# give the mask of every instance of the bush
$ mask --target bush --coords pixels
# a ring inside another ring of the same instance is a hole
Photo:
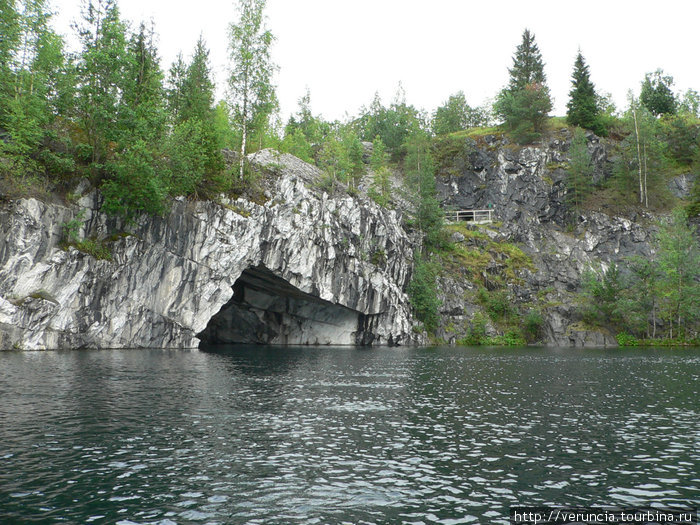
[[[477,346],[487,344],[489,340],[486,333],[486,329],[487,321],[481,312],[476,312],[471,322],[467,336],[458,342],[458,344],[468,346]]]
[[[172,174],[170,182],[170,192],[174,195],[191,195],[210,198],[230,190],[231,178],[224,174],[224,161],[219,147],[215,129],[211,125],[196,119],[191,119],[177,125],[174,129],[168,145],[168,149],[170,156],[170,170]]]
[[[619,333],[616,337],[619,346],[623,347],[630,346],[639,346],[639,342],[637,338],[627,333]]]
[[[542,329],[544,322],[540,313],[534,310],[530,310],[525,317],[523,321],[523,332],[526,342],[531,343],[535,342],[541,337]]]
[[[437,270],[436,265],[420,256],[416,256],[413,275],[407,289],[410,301],[415,310],[417,318],[424,323],[426,330],[430,333],[434,333],[438,326],[438,309],[441,303],[437,296],[437,286],[436,282]]]
[[[166,210],[167,184],[162,174],[164,170],[158,166],[157,160],[143,141],[138,141],[115,161],[109,164],[110,178],[102,184],[102,190],[104,197],[103,210],[108,213],[130,218],[139,213],[146,213],[154,215],[162,215]]]

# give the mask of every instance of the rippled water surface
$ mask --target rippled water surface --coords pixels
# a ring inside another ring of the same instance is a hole
[[[238,347],[194,352],[150,350],[2,353],[0,362],[0,521],[27,523],[253,523],[505,523],[509,506],[517,504],[621,505],[700,503],[700,350],[449,349],[262,348]]]

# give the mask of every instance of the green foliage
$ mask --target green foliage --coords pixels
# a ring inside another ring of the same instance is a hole
[[[700,216],[700,176],[695,181],[692,188],[689,200],[690,200],[690,204],[687,207],[687,212],[689,217],[696,218]]]
[[[281,152],[289,153],[307,162],[312,163],[313,161],[313,151],[303,131],[298,128],[293,128],[286,132],[284,138],[281,143],[280,148]]]
[[[331,126],[327,123],[323,122],[321,118],[313,115],[311,108],[311,97],[310,92],[307,87],[306,93],[298,100],[299,107],[298,111],[290,117],[284,132],[285,138],[289,135],[295,133],[303,135],[307,143],[312,146],[320,144],[325,136],[331,132]]]
[[[147,144],[142,141],[137,141],[133,146],[117,157],[108,166],[109,177],[104,183],[102,187],[104,198],[103,210],[109,213],[131,218],[140,213],[146,213],[156,215],[162,215],[166,209],[166,201],[168,186],[167,181],[164,176],[165,169],[154,156]]]
[[[659,122],[668,154],[673,161],[682,166],[691,166],[693,161],[698,157],[700,136],[700,123],[696,117],[689,116],[688,114],[676,114],[664,118]]]
[[[601,278],[590,270],[583,274],[582,283],[584,300],[583,317],[585,322],[594,325],[608,325],[614,327],[619,327],[623,319],[620,300],[625,285],[616,263],[611,263],[609,267],[603,271]]]
[[[183,122],[187,120],[195,119],[206,121],[212,118],[215,85],[211,77],[211,70],[209,62],[209,52],[203,39],[200,34],[191,61],[187,67],[181,83],[181,93],[172,97],[178,100],[179,107],[175,113],[175,122]],[[179,68],[180,64],[173,66]]]
[[[548,89],[543,84],[529,84],[522,89],[514,92],[504,90],[500,92],[494,105],[494,113],[502,119],[505,127],[516,142],[520,144],[527,144],[538,140],[544,130],[548,113],[553,109]]]
[[[652,339],[657,338],[657,325],[665,327],[668,338],[692,339],[697,336],[700,319],[700,248],[693,229],[688,225],[685,213],[681,208],[677,208],[670,218],[661,223],[656,243],[656,255],[653,259],[631,258],[621,272],[614,264],[599,277],[592,273],[585,274],[583,282],[583,297],[582,312],[584,321],[592,325],[609,327],[620,333]]]
[[[436,279],[438,271],[437,265],[430,260],[419,255],[415,258],[412,278],[408,286],[407,291],[410,301],[416,313],[416,317],[422,322],[429,333],[434,333],[438,326],[438,310],[441,303],[437,296],[437,286]]]
[[[87,239],[71,243],[69,244],[82,252],[87,254],[99,260],[105,260],[112,261],[112,256],[111,250],[105,242],[94,239]]]
[[[538,341],[542,335],[542,329],[544,325],[544,321],[540,313],[534,310],[530,310],[524,318],[522,327],[523,335],[527,343],[532,343]]]
[[[389,204],[391,196],[391,190],[392,188],[390,180],[390,171],[385,165],[372,172],[372,182],[368,193],[370,197],[378,204],[385,207]]]
[[[412,195],[415,206],[411,213],[411,220],[423,233],[424,249],[428,252],[441,249],[446,242],[443,230],[444,220],[444,214],[437,199],[434,164],[431,153],[431,144],[428,135],[421,131],[409,136],[404,147],[406,154],[404,162],[404,170],[407,186]]]
[[[466,337],[458,342],[458,344],[466,346],[479,346],[488,344],[489,340],[487,333],[487,320],[481,312],[476,312],[471,321]]]
[[[460,91],[454,95],[451,95],[443,105],[437,108],[432,121],[432,130],[435,135],[444,135],[460,131],[469,128],[483,126],[488,122],[488,116],[483,109],[476,108],[472,108],[468,105],[463,91]]]
[[[170,192],[175,195],[188,195],[208,197],[212,197],[227,190],[230,185],[230,178],[223,173],[224,164],[215,129],[211,121],[204,121],[194,118],[176,125],[168,142],[168,150],[170,154]]]
[[[114,0],[88,0],[83,13],[83,24],[78,30],[82,47],[77,66],[78,93],[77,104],[77,115],[79,124],[91,149],[91,161],[96,168],[101,167],[106,160],[114,155],[116,142],[119,138],[119,122],[121,94],[128,89],[125,84],[128,77],[126,71],[128,66],[126,26],[121,20],[118,8]]]
[[[506,128],[518,143],[525,144],[537,140],[543,130],[548,114],[552,108],[552,104],[541,55],[532,33],[526,29],[523,34],[522,41],[516,50],[513,60],[513,67],[509,70],[510,76],[509,85],[500,92],[494,105],[494,113],[502,119]]]
[[[591,157],[587,147],[587,139],[585,134],[580,128],[576,128],[574,132],[570,150],[570,160],[566,182],[567,191],[566,195],[566,199],[569,204],[575,211],[580,212],[583,201],[590,192],[592,185],[593,166],[591,162]]]
[[[595,90],[594,84],[591,82],[589,68],[579,50],[574,66],[574,70],[572,76],[572,88],[569,94],[570,99],[567,105],[567,121],[569,124],[591,130],[600,135],[604,135],[606,131],[599,118],[600,111],[598,105],[598,97]]]
[[[512,321],[518,313],[514,307],[511,299],[506,292],[502,290],[488,291],[484,288],[480,288],[477,294],[477,301],[484,306],[492,321]]]
[[[229,46],[231,63],[231,73],[229,79],[230,106],[233,111],[233,119],[241,135],[239,179],[244,177],[244,159],[247,152],[247,141],[252,130],[259,132],[269,125],[269,116],[278,105],[272,81],[272,77],[275,67],[271,61],[270,50],[274,38],[271,32],[264,27],[264,11],[267,0],[239,0],[239,20],[231,25]]]
[[[657,259],[662,276],[660,290],[661,294],[660,305],[660,314],[668,320],[669,337],[673,337],[675,324],[675,333],[682,337],[686,336],[689,328],[695,326],[700,317],[700,249],[694,230],[688,225],[686,212],[682,209],[676,207],[671,217],[661,223],[657,239],[658,249]]]
[[[622,130],[626,135],[624,139],[617,144],[618,155],[613,168],[613,177],[610,182],[615,185],[618,191],[620,201],[631,203],[636,202],[642,205],[660,207],[664,204],[668,193],[665,182],[661,176],[667,169],[667,160],[664,153],[666,149],[658,120],[632,97],[630,97],[630,107],[622,121]]]
[[[628,347],[639,346],[639,342],[637,338],[627,333],[622,332],[616,335],[617,344],[621,347]]]
[[[62,230],[63,242],[68,243],[76,243],[80,241],[80,232],[85,214],[85,210],[80,210],[73,219],[66,222],[61,225]]]
[[[117,141],[120,148],[128,147],[133,141],[142,140],[151,145],[159,144],[163,139],[167,120],[165,93],[162,85],[163,77],[159,62],[153,30],[147,30],[144,24],[140,24],[139,32],[131,36],[127,45],[122,92],[119,104],[119,115],[116,124],[118,131]]]
[[[684,116],[689,117],[700,118],[700,95],[695,89],[688,89],[682,96],[679,102],[678,109],[678,113]]]
[[[386,166],[386,149],[381,137],[378,135],[374,138],[372,152],[370,159],[370,166],[373,171],[378,171]]]
[[[425,128],[425,119],[415,107],[406,103],[404,89],[399,85],[398,91],[392,104],[388,107],[383,106],[377,93],[369,108],[361,110],[361,115],[356,123],[361,138],[366,141],[374,140],[378,135],[383,143],[393,154],[394,158],[398,158],[401,147],[410,135]]]
[[[654,115],[657,116],[664,114],[676,114],[677,102],[672,90],[673,82],[673,77],[664,74],[663,69],[658,69],[653,73],[647,73],[641,87],[640,101],[643,106]]]

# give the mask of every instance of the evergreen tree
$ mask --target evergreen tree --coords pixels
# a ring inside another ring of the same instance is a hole
[[[53,165],[67,161],[70,165],[70,159],[61,159],[52,152],[42,147],[41,143],[59,114],[67,112],[72,92],[69,72],[65,62],[62,39],[51,30],[49,24],[50,16],[46,0],[24,0],[20,2],[21,12],[12,11],[1,13],[0,18],[6,22],[7,30],[13,33],[12,22],[16,32],[7,39],[0,37],[4,63],[0,67],[5,71],[0,71],[0,126],[12,136],[10,141],[0,143],[0,148],[9,158],[5,165],[16,174],[42,171],[37,159],[41,159],[50,171]]]
[[[544,65],[543,60],[534,36],[527,28],[523,33],[521,44],[517,46],[513,61],[513,67],[509,69],[510,78],[508,87],[508,91],[513,92],[519,91],[532,84],[539,84],[544,86],[546,83],[546,76],[544,72]]]
[[[570,150],[570,161],[566,183],[567,190],[566,197],[567,201],[576,212],[580,212],[584,200],[590,191],[592,180],[591,178],[593,171],[590,154],[587,147],[587,139],[585,133],[579,128],[575,128]]]
[[[509,85],[500,92],[494,105],[494,111],[503,121],[507,129],[511,131],[515,139],[522,144],[536,140],[543,130],[548,113],[552,110],[552,105],[541,55],[532,33],[526,29],[523,34],[521,43],[517,48],[513,60],[513,67],[509,69],[510,76]]]
[[[149,30],[142,22],[138,32],[132,35],[127,46],[127,60],[125,64],[123,84],[120,101],[119,123],[121,134],[119,142],[121,147],[126,147],[136,140],[141,140],[152,146],[159,146],[164,136],[167,117],[163,76],[154,39],[154,32],[152,26]]]
[[[265,29],[263,13],[266,0],[239,0],[240,21],[230,26],[230,43],[231,74],[229,78],[231,105],[234,112],[234,120],[237,124],[241,134],[239,178],[243,179],[244,169],[244,162],[248,140],[251,129],[260,127],[271,113],[276,100],[272,83],[272,74],[275,69],[270,59],[270,49],[273,39],[271,32]]]
[[[6,126],[6,113],[10,99],[12,98],[12,64],[14,55],[19,46],[20,36],[20,23],[15,0],[0,0],[0,127]]]
[[[568,110],[567,115],[567,121],[569,124],[591,130],[598,134],[604,133],[604,128],[601,126],[599,118],[598,98],[593,84],[590,79],[589,68],[579,50],[574,66],[574,70],[572,76],[572,88],[569,94],[570,99],[567,105]]]
[[[78,28],[82,48],[77,67],[77,75],[79,84],[77,104],[78,122],[86,138],[90,160],[98,168],[113,151],[111,144],[118,140],[119,134],[117,119],[121,97],[124,87],[124,81],[127,77],[126,26],[121,20],[115,0],[88,0],[83,7],[83,25]]]
[[[183,101],[184,84],[187,71],[187,65],[183,58],[182,53],[178,53],[176,60],[172,64],[169,70],[167,82],[166,97],[168,105],[169,115],[173,122],[181,122],[184,120],[181,116]]]
[[[640,95],[640,103],[655,116],[666,114],[675,114],[677,107],[677,102],[672,90],[673,82],[673,77],[664,74],[663,70],[658,69],[653,73],[647,73],[643,82]]]
[[[215,88],[211,75],[209,61],[209,52],[201,35],[200,35],[190,62],[186,69],[181,88],[181,107],[177,121],[183,122],[189,119],[197,119],[203,121],[211,121],[213,117],[214,92]],[[175,65],[176,71],[179,66]]]

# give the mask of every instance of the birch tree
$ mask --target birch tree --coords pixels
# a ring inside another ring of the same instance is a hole
[[[237,23],[230,24],[229,45],[231,65],[229,81],[229,91],[230,105],[233,110],[233,119],[241,133],[239,177],[243,178],[246,148],[251,129],[262,112],[270,112],[270,108],[274,103],[275,98],[272,76],[275,69],[270,56],[270,47],[274,39],[272,33],[265,28],[263,12],[266,4],[266,0],[240,0],[239,5],[240,17]]]

